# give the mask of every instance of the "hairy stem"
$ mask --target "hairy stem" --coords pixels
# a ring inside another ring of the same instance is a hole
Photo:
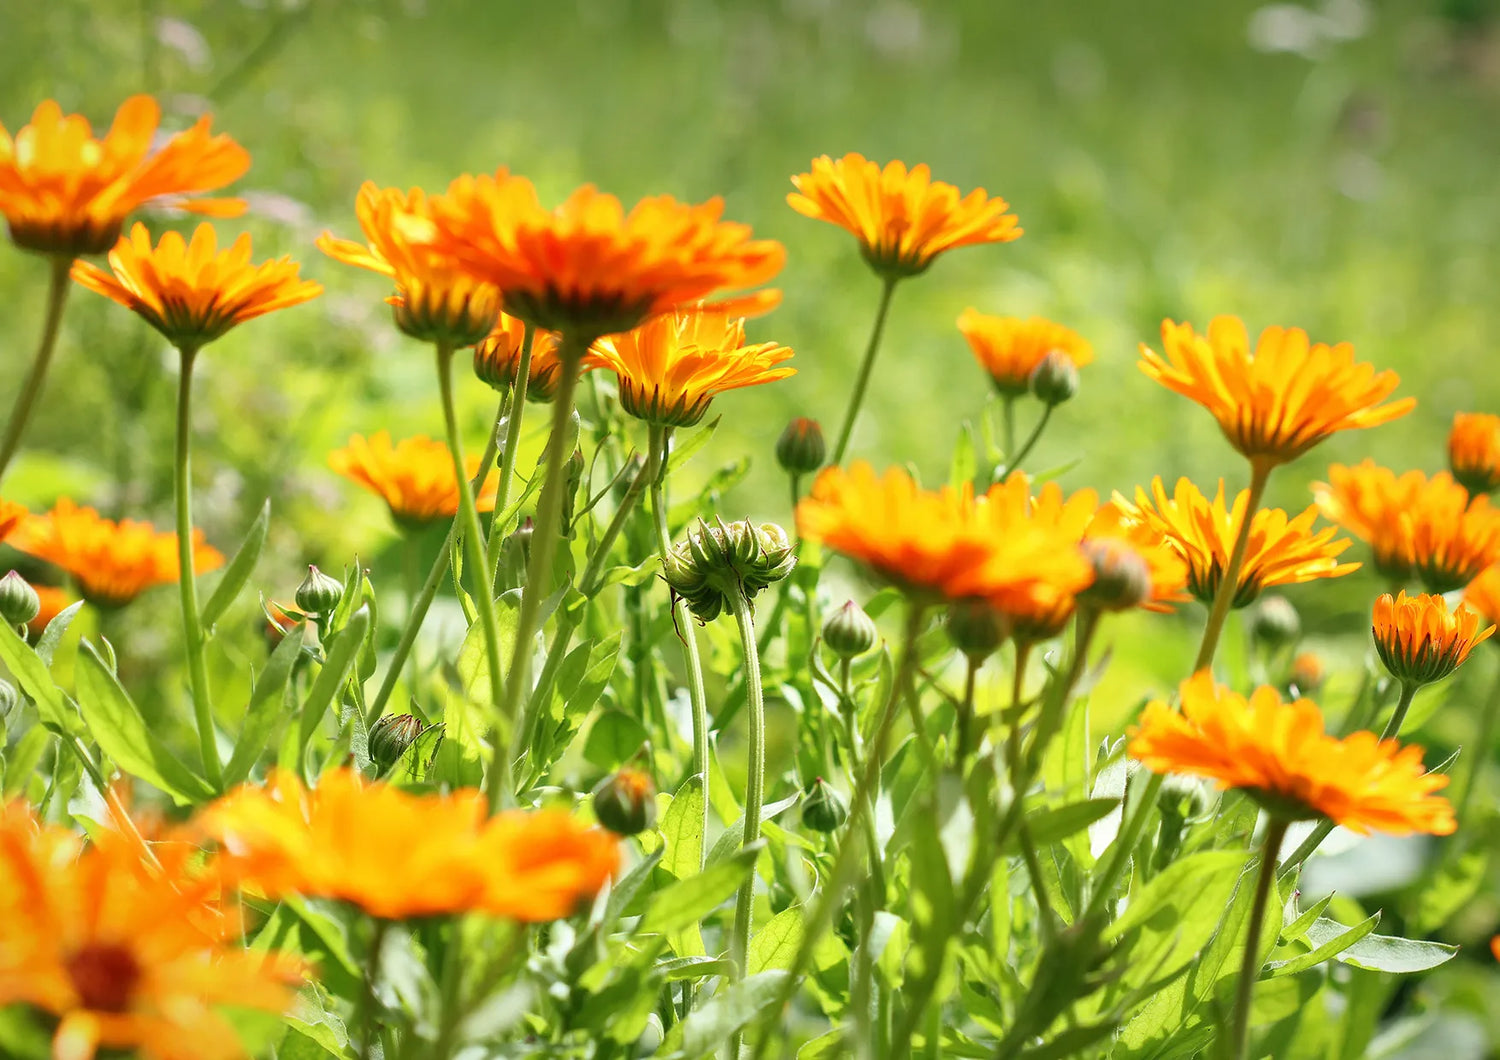
[[[859,368],[837,441],[832,453],[830,465],[838,465],[843,461],[853,428],[862,404],[879,347],[893,294],[897,283],[897,278],[886,278],[884,280],[872,330],[863,359]]]

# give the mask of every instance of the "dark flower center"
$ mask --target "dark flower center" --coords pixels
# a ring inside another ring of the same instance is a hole
[[[142,970],[134,955],[126,947],[110,944],[91,944],[79,950],[67,960],[66,969],[80,997],[82,1007],[95,1011],[120,1013],[128,1010],[133,992],[140,979]]]

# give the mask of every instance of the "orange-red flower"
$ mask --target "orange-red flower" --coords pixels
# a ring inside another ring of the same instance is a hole
[[[793,357],[792,349],[772,342],[746,345],[744,318],[731,318],[723,308],[698,305],[654,317],[631,331],[599,341],[588,362],[615,371],[619,384],[619,400],[623,411],[646,421],[667,426],[690,426],[700,421],[716,394],[732,389],[768,383],[794,375],[796,370],[781,363]]]
[[[147,95],[129,97],[120,107],[106,137],[95,140],[89,122],[80,115],[64,115],[55,101],[45,100],[14,138],[0,125],[0,212],[6,217],[13,242],[26,249],[71,257],[105,252],[119,236],[128,213],[147,202],[220,188],[242,176],[251,163],[248,153],[227,135],[210,135],[211,118],[204,116],[191,128],[170,138],[158,151],[151,152],[161,113],[156,101]],[[238,200],[178,200],[171,205],[214,216],[235,216],[244,208]]]
[[[1093,360],[1092,346],[1080,335],[1067,327],[1039,317],[1023,319],[982,314],[969,307],[958,318],[957,325],[969,344],[976,358],[1002,394],[1017,395],[1027,392],[1033,371],[1050,352],[1058,351],[1076,366],[1086,365]]]
[[[1495,631],[1492,625],[1480,632],[1480,613],[1461,605],[1450,612],[1442,596],[1424,594],[1409,598],[1403,590],[1396,596],[1382,594],[1374,604],[1372,630],[1377,652],[1387,669],[1401,682],[1420,685],[1438,681],[1448,676],[1466,660],[1473,646],[1488,638]]]
[[[431,203],[436,223],[435,248],[456,260],[473,275],[502,289],[506,311],[539,327],[558,331],[578,340],[627,331],[651,316],[703,299],[720,290],[755,286],[771,278],[782,266],[786,252],[778,242],[752,239],[750,227],[721,220],[723,204],[717,197],[699,205],[682,204],[667,195],[642,200],[627,213],[618,199],[587,185],[578,189],[554,211],[543,208],[531,182],[502,168],[493,176],[461,177]]]
[[[105,829],[87,846],[71,831],[39,823],[25,806],[0,807],[0,923],[4,923],[4,944],[0,946],[0,1007],[27,1004],[56,1018],[52,1055],[59,1060],[90,1060],[101,1050],[155,1060],[236,1060],[246,1055],[232,1023],[221,1010],[250,1008],[278,1012],[291,1002],[292,962],[243,948],[237,908],[219,903],[217,876],[194,867],[197,849],[185,843],[151,843],[150,864],[137,841]]]
[[[1500,486],[1500,416],[1475,413],[1457,413],[1448,440],[1449,466],[1455,479],[1469,491],[1476,494],[1490,493]]]
[[[500,310],[500,293],[493,284],[474,280],[449,258],[432,250],[433,225],[430,200],[419,187],[406,192],[365,182],[356,197],[356,215],[368,242],[366,246],[325,233],[317,239],[317,247],[338,261],[384,274],[394,282],[398,292],[387,300],[393,307],[398,328],[419,340],[462,347],[480,342],[495,325]]]
[[[176,534],[159,532],[149,523],[130,520],[114,521],[101,517],[94,508],[76,506],[71,500],[62,497],[48,514],[28,516],[8,541],[13,547],[56,565],[70,575],[87,601],[101,607],[123,606],[148,588],[179,581],[178,539]],[[204,542],[201,530],[193,533],[194,571],[200,574],[217,568],[225,561],[222,554]]]
[[[1371,365],[1355,361],[1351,344],[1311,343],[1303,329],[1274,327],[1263,330],[1252,354],[1246,329],[1239,317],[1214,317],[1205,335],[1196,334],[1191,325],[1162,321],[1163,356],[1142,344],[1140,369],[1159,383],[1203,405],[1215,417],[1229,443],[1254,463],[1266,469],[1293,460],[1336,431],[1377,426],[1409,412],[1416,402],[1410,397],[1382,405],[1400,382],[1394,371],[1376,372]]]
[[[492,331],[474,348],[473,365],[476,376],[497,391],[508,392],[516,386],[525,333],[525,324],[518,318],[502,313]],[[559,356],[560,336],[555,332],[536,330],[533,337],[526,396],[528,401],[549,402],[556,395],[562,366]],[[595,365],[591,360],[585,360],[581,371],[590,371]]]
[[[1221,787],[1241,789],[1276,816],[1290,820],[1324,817],[1355,832],[1451,834],[1456,827],[1451,804],[1435,793],[1448,784],[1448,777],[1424,771],[1421,748],[1360,731],[1342,739],[1326,734],[1322,712],[1307,698],[1285,703],[1275,689],[1262,685],[1248,698],[1215,683],[1208,671],[1200,671],[1181,685],[1181,713],[1162,701],[1151,701],[1130,733],[1129,754],[1157,773],[1183,773],[1209,778]]]
[[[1190,480],[1180,477],[1170,497],[1160,476],[1152,480],[1150,493],[1137,486],[1135,505],[1117,495],[1115,500],[1129,518],[1149,524],[1164,536],[1188,566],[1187,589],[1203,603],[1211,605],[1217,594],[1235,542],[1246,515],[1250,491],[1241,491],[1227,507],[1223,479],[1212,503]],[[1280,509],[1259,509],[1251,516],[1249,539],[1231,606],[1238,608],[1248,605],[1267,587],[1341,576],[1360,568],[1358,563],[1337,563],[1337,557],[1353,543],[1347,538],[1334,540],[1338,531],[1333,527],[1312,530],[1319,510],[1313,505],[1293,518]]]
[[[1024,233],[1004,198],[989,197],[982,187],[963,197],[956,186],[932,179],[929,167],[923,164],[908,169],[904,163],[895,160],[882,167],[854,152],[837,160],[824,156],[812,160],[810,172],[791,177],[797,191],[787,195],[787,203],[800,214],[840,226],[859,239],[864,258],[879,275],[891,279],[923,273],[940,253],[961,246],[1014,241]]]
[[[450,448],[444,443],[421,435],[403,439],[393,445],[389,431],[380,431],[368,437],[353,435],[348,446],[330,453],[329,463],[333,470],[379,495],[387,504],[394,519],[403,526],[420,527],[437,520],[454,518],[459,507],[459,489]],[[496,478],[488,478],[476,495],[477,511],[493,510],[498,482]],[[471,479],[478,473],[480,461],[476,455],[466,458],[467,472]]]
[[[88,262],[75,262],[71,275],[78,283],[134,311],[177,348],[197,349],[219,338],[235,326],[256,317],[311,300],[323,291],[320,284],[298,278],[298,266],[289,256],[252,266],[250,235],[242,234],[229,249],[219,252],[213,226],[201,223],[188,243],[175,231],[166,232],[154,249],[145,225],[135,224],[129,237],[122,237],[108,256],[113,275]]]
[[[349,770],[332,770],[321,777],[316,788],[307,789],[291,774],[276,773],[265,787],[244,786],[206,808],[198,818],[202,828],[223,841],[230,870],[248,886],[274,897],[289,894],[346,900],[372,916],[397,919],[476,911],[532,923],[570,916],[597,894],[619,866],[618,841],[561,811],[514,811],[488,817],[482,793],[471,789],[448,794],[417,795],[383,783],[366,783]],[[392,871],[392,855],[399,851],[400,871]]]

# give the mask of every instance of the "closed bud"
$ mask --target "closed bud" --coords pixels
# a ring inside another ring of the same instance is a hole
[[[1083,541],[1082,549],[1094,572],[1093,584],[1077,596],[1080,602],[1105,611],[1126,610],[1140,605],[1150,598],[1152,587],[1150,570],[1146,562],[1129,543],[1117,538],[1102,537]]]
[[[776,443],[775,452],[779,464],[788,474],[799,475],[813,472],[821,468],[826,456],[826,447],[820,424],[814,419],[798,417],[790,421]]]
[[[621,836],[632,836],[652,828],[656,821],[656,788],[649,775],[638,769],[626,766],[602,782],[593,792],[593,807],[596,818],[603,827]]]
[[[1047,353],[1031,372],[1029,380],[1029,389],[1036,398],[1048,406],[1055,406],[1064,403],[1076,395],[1079,387],[1079,373],[1072,359],[1063,351],[1054,349]]]
[[[835,654],[847,659],[864,654],[873,648],[878,636],[876,624],[864,610],[850,600],[832,614],[823,624],[822,635],[824,642]]]
[[[23,627],[40,613],[41,605],[40,599],[35,589],[17,572],[13,570],[0,579],[0,618],[13,628]]]
[[[727,524],[717,518],[713,527],[700,519],[697,526],[688,530],[685,540],[670,548],[664,563],[664,575],[671,589],[685,600],[693,614],[702,622],[708,622],[732,606],[731,597],[741,596],[748,602],[763,589],[788,575],[795,565],[792,547],[783,529],[772,523],[755,524],[746,519]]]
[[[566,485],[562,500],[562,518],[564,527],[571,528],[578,494],[586,469],[586,462],[581,449],[575,449],[564,469]]]
[[[1272,651],[1295,642],[1301,634],[1300,618],[1295,608],[1284,596],[1266,596],[1259,601],[1249,615],[1251,634],[1255,642]]]
[[[1297,655],[1293,661],[1288,681],[1296,694],[1302,696],[1308,695],[1318,690],[1326,679],[1326,669],[1320,657],[1311,652],[1302,652]]]
[[[832,833],[839,829],[848,817],[847,804],[837,792],[819,776],[804,794],[802,806],[802,823],[810,829],[822,833]]]
[[[396,764],[427,727],[418,718],[409,714],[382,716],[369,730],[367,747],[370,759],[380,771],[384,772]]]
[[[17,706],[20,698],[17,689],[7,681],[0,679],[0,720],[5,719]]]
[[[950,639],[955,647],[976,663],[984,660],[996,650],[1005,638],[1005,627],[1000,613],[986,601],[974,599],[954,602],[948,609],[945,625]]]
[[[309,565],[307,575],[296,591],[295,600],[297,607],[310,615],[327,617],[336,609],[343,595],[343,586],[341,582],[323,573],[314,565]]]

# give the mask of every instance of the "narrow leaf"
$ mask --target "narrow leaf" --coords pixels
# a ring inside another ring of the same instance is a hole
[[[268,534],[271,501],[267,499],[234,556],[224,570],[216,587],[201,612],[201,624],[207,635],[212,636],[217,621],[236,599],[253,572]]]
[[[226,787],[231,787],[244,781],[265,746],[278,719],[283,701],[283,693],[303,648],[306,624],[298,623],[283,636],[254,685],[239,736],[224,775]]]
[[[6,623],[0,622],[0,656],[27,696],[35,702],[43,724],[54,731],[69,735],[81,735],[85,728],[65,695],[57,686],[42,658]]]

